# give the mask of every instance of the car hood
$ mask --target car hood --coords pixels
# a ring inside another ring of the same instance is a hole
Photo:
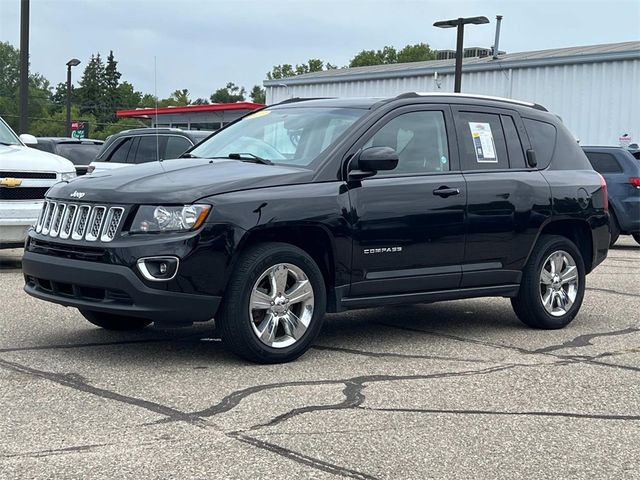
[[[208,196],[240,190],[309,182],[314,174],[311,170],[295,167],[257,164],[236,160],[178,159],[143,164],[85,175],[68,182],[62,183],[51,188],[46,196],[50,198],[67,199],[82,198],[82,201],[127,204],[180,204],[191,203]]]
[[[0,171],[11,172],[51,172],[62,173],[75,172],[74,165],[68,160],[57,155],[20,145],[14,145],[6,146],[0,144]]]

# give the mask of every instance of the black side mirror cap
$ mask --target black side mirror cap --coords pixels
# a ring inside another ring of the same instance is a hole
[[[537,167],[537,161],[535,151],[532,149],[528,149],[526,152],[527,162],[529,167],[533,168]]]
[[[357,180],[374,175],[379,171],[386,171],[396,169],[399,159],[395,150],[389,147],[369,147],[355,154],[349,165],[349,178],[353,180]]]

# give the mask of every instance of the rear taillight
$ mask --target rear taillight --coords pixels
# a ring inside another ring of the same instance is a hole
[[[601,189],[603,194],[603,210],[608,211],[609,202],[608,199],[608,189],[606,181],[603,176],[599,174],[600,178]]]
[[[629,179],[629,183],[633,186],[640,188],[640,177],[630,177]]]

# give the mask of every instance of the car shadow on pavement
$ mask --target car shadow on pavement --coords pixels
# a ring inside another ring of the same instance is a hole
[[[463,336],[480,329],[485,332],[526,329],[508,309],[486,305],[480,311],[467,301],[436,304],[424,304],[353,311],[329,315],[323,329],[314,343],[312,350],[353,350],[373,348],[377,351],[386,351],[408,341],[408,336],[426,334],[419,344],[428,351],[429,333],[436,331],[441,335]],[[249,364],[227,351],[216,334],[213,321],[179,329],[162,329],[152,326],[138,332],[112,332],[88,326],[79,319],[77,330],[69,330],[49,332],[39,346],[0,349],[0,353],[5,352],[31,350],[55,351],[72,361],[95,363],[107,363],[112,366],[137,364],[141,366],[165,362],[173,367],[200,368],[211,366]]]

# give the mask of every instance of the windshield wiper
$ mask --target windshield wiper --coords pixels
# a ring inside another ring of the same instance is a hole
[[[248,161],[253,161],[251,162],[267,165],[273,165],[272,161],[263,158],[251,153],[229,153],[228,158],[237,160]]]
[[[0,141],[0,144],[6,146],[12,146],[19,145],[15,143],[3,142],[5,141]]]
[[[184,153],[178,158],[202,158],[197,156],[187,152],[188,153]]]

